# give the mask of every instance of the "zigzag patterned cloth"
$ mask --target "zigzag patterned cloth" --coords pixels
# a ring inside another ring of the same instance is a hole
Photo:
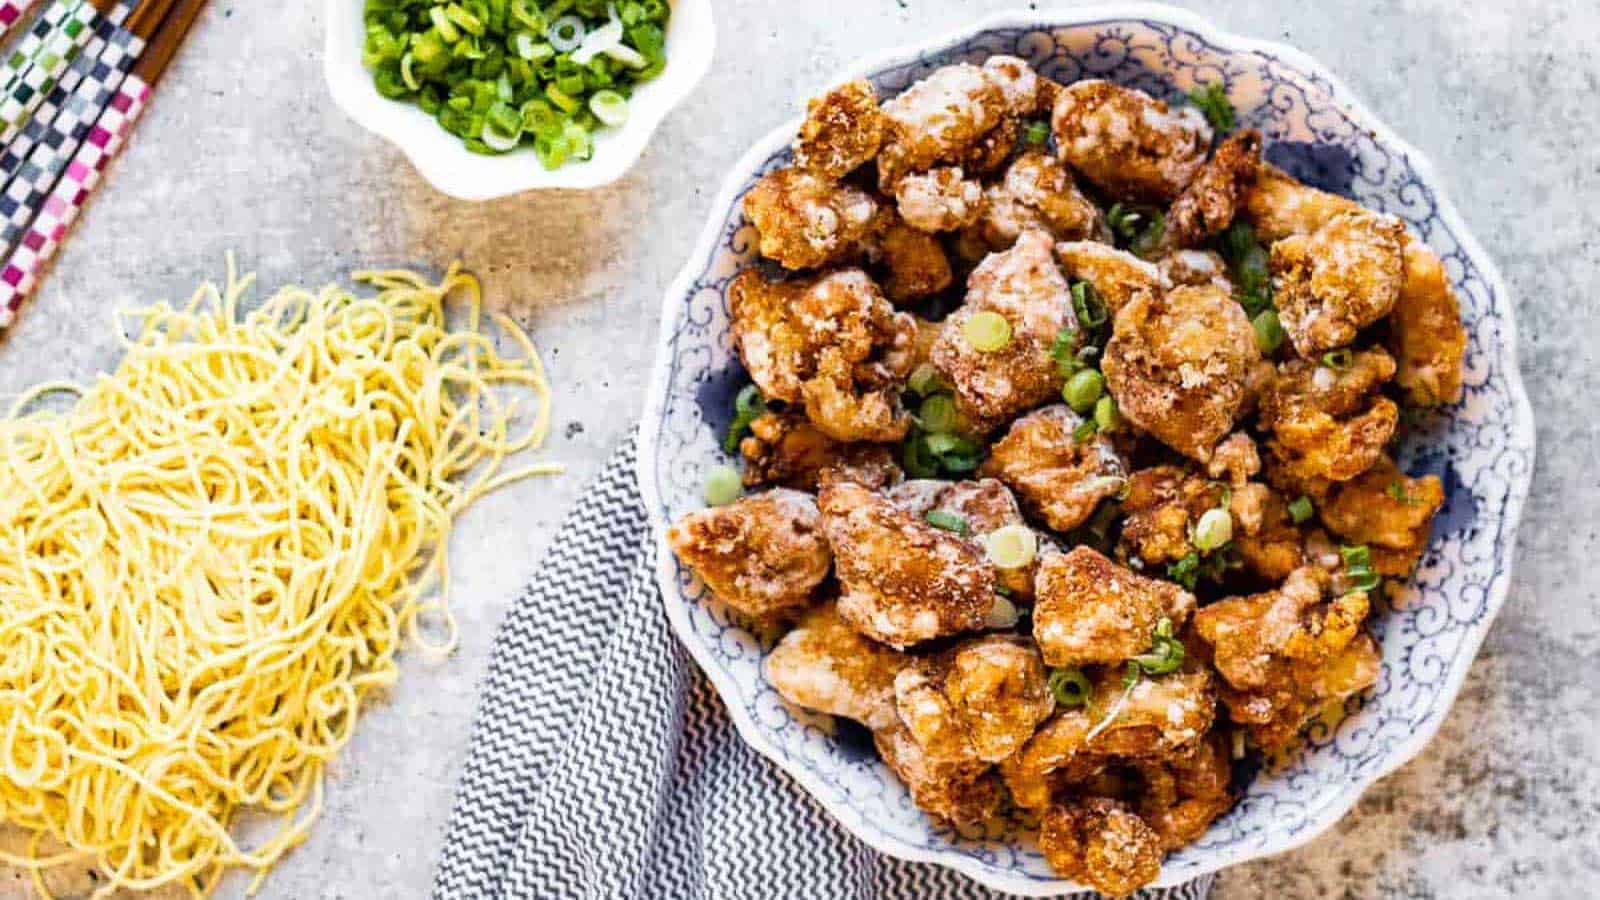
[[[985,900],[1002,897],[950,869],[883,857],[846,832],[788,777],[741,742],[712,687],[671,634],[653,576],[655,545],[636,485],[634,439],[627,440],[561,527],[536,584],[530,585],[499,630],[434,886],[434,900],[899,900]],[[1143,900],[1204,900],[1210,877],[1175,889],[1141,892]]]

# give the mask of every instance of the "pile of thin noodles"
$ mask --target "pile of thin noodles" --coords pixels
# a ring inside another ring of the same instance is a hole
[[[516,477],[557,471],[550,464],[505,471],[506,456],[541,444],[548,422],[548,389],[536,351],[520,328],[498,316],[507,356],[482,329],[478,283],[453,267],[437,286],[405,271],[357,275],[377,292],[363,298],[333,285],[316,293],[289,287],[250,312],[240,307],[252,279],[235,277],[230,259],[227,287],[203,286],[187,305],[118,313],[127,353],[117,369],[86,388],[51,383],[30,391],[0,423],[0,820],[31,831],[30,852],[0,859],[33,870],[36,889],[48,897],[41,871],[68,864],[98,868],[104,892],[179,884],[207,895],[230,867],[255,870],[252,891],[273,863],[302,839],[320,810],[324,768],[352,734],[364,697],[396,681],[396,654],[406,637],[432,651],[449,652],[457,637],[445,599],[448,576],[445,554],[454,515],[481,494]],[[252,847],[240,846],[229,830],[246,812],[280,817],[272,837]],[[79,395],[65,411],[47,411],[42,396],[63,389]],[[446,322],[447,296],[465,294],[459,331]],[[532,403],[522,412],[507,394]]]

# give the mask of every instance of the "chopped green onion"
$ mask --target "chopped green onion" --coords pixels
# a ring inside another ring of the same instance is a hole
[[[587,28],[582,19],[574,15],[564,15],[551,22],[546,31],[546,38],[557,52],[565,53],[577,50],[587,33]]]
[[[511,36],[511,49],[519,57],[527,61],[535,61],[535,49],[537,42],[535,35],[527,31],[518,31]]]
[[[1021,615],[1016,605],[1003,594],[997,591],[990,608],[985,617],[984,627],[990,629],[1010,629],[1015,627],[1021,619]]]
[[[1070,289],[1075,312],[1080,324],[1084,329],[1091,330],[1097,329],[1108,320],[1108,309],[1089,283],[1080,281],[1072,284]]]
[[[474,36],[482,36],[484,32],[484,26],[481,20],[474,16],[456,3],[451,3],[445,9],[445,14],[451,22],[467,33]]]
[[[1198,553],[1190,552],[1178,560],[1168,565],[1167,570],[1168,578],[1189,590],[1193,590],[1197,582],[1200,566],[1200,559]]]
[[[1136,664],[1145,674],[1153,676],[1169,674],[1178,670],[1185,661],[1186,651],[1181,641],[1174,636],[1172,621],[1164,616],[1157,625],[1153,635],[1151,648],[1144,653],[1132,658],[1130,662]]]
[[[1075,443],[1080,444],[1090,439],[1096,435],[1098,431],[1098,425],[1096,419],[1088,419],[1076,426],[1072,434]]]
[[[1348,369],[1353,363],[1353,353],[1348,347],[1324,353],[1321,360],[1323,365],[1329,368],[1339,370]]]
[[[1081,707],[1088,703],[1093,691],[1092,681],[1078,668],[1053,668],[1047,680],[1047,685],[1058,706],[1067,709]]]
[[[1194,544],[1201,552],[1210,552],[1229,542],[1233,534],[1233,520],[1230,512],[1223,508],[1212,508],[1202,514],[1195,528]]]
[[[579,102],[565,92],[556,83],[546,84],[545,95],[556,107],[569,114],[577,111],[580,107]]]
[[[972,314],[963,325],[963,333],[968,343],[979,352],[995,352],[1004,348],[1010,343],[1012,335],[1010,323],[1000,313],[984,310]]]
[[[619,93],[613,90],[601,90],[590,96],[589,103],[590,111],[605,125],[613,127],[619,126],[625,122],[628,116],[628,101]]]
[[[1064,378],[1068,378],[1082,366],[1083,362],[1078,353],[1077,346],[1079,334],[1076,328],[1069,324],[1059,330],[1053,340],[1050,350],[1051,357],[1056,363],[1058,373]]]
[[[1217,81],[1198,86],[1189,93],[1189,98],[1201,111],[1215,132],[1222,134],[1232,130],[1237,124],[1236,111],[1228,98],[1225,86]]]
[[[1364,545],[1346,545],[1338,548],[1345,566],[1344,574],[1350,585],[1356,590],[1369,591],[1377,587],[1382,580],[1372,567],[1370,549]]]
[[[1288,504],[1288,511],[1294,524],[1301,524],[1309,520],[1314,515],[1314,508],[1311,499],[1303,495]]]
[[[925,362],[918,365],[909,376],[907,384],[911,391],[920,396],[928,396],[943,390],[946,386],[939,370],[931,362]]]
[[[1130,239],[1138,233],[1139,223],[1143,217],[1139,211],[1126,207],[1122,203],[1113,203],[1106,213],[1106,223],[1114,235],[1125,240]]]
[[[1096,402],[1094,410],[1094,421],[1099,432],[1111,432],[1116,430],[1120,427],[1121,419],[1117,404],[1114,398],[1108,394],[1103,396]]]
[[[1098,370],[1087,368],[1080,370],[1067,380],[1062,390],[1063,398],[1072,409],[1081,415],[1090,413],[1102,397],[1104,385],[1104,378]]]
[[[737,452],[743,436],[753,422],[767,411],[766,403],[758,388],[754,384],[745,386],[735,397],[734,414],[723,442],[723,449],[729,453]]]
[[[948,433],[955,430],[957,422],[957,412],[953,399],[947,394],[934,394],[924,399],[919,409],[919,418],[924,429],[935,434]]]
[[[739,472],[731,466],[721,465],[712,468],[706,479],[704,489],[704,498],[710,506],[721,506],[733,503],[741,496],[743,488]]]
[[[1342,559],[1346,567],[1371,566],[1370,549],[1364,545],[1341,545],[1339,551]]]
[[[933,509],[926,513],[925,520],[934,527],[960,535],[965,536],[969,530],[968,522],[961,516],[943,509]]]
[[[1269,356],[1277,351],[1286,337],[1279,316],[1275,309],[1268,308],[1259,313],[1252,321],[1256,345],[1262,354]]]
[[[436,6],[429,9],[428,13],[433,26],[446,43],[455,44],[461,39],[461,34],[448,16],[444,7]]]
[[[1004,526],[989,533],[985,539],[986,555],[990,562],[1001,569],[1012,570],[1023,568],[1033,561],[1037,553],[1037,535],[1026,525],[1013,524]]]
[[[1037,120],[1029,123],[1024,132],[1024,141],[1031,146],[1040,147],[1048,143],[1051,132],[1049,123]]]

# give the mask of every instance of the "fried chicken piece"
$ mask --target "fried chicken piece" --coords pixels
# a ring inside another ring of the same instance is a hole
[[[1294,523],[1283,495],[1262,484],[1251,483],[1234,488],[1230,506],[1236,525],[1233,542],[1245,569],[1264,581],[1279,582],[1305,563],[1303,535]]]
[[[842,178],[876,156],[883,140],[885,125],[873,85],[864,79],[857,79],[838,86],[808,102],[806,116],[793,146],[796,165],[830,179]]]
[[[885,214],[883,227],[872,248],[872,256],[888,272],[882,286],[891,301],[901,304],[940,292],[950,286],[955,278],[947,256],[938,238],[908,225],[893,211]]]
[[[938,762],[997,762],[1014,754],[1052,712],[1054,703],[1039,654],[1026,640],[1013,636],[992,635],[971,639],[933,657],[917,660],[897,674],[894,687],[899,718],[930,760]]]
[[[1395,374],[1395,362],[1384,350],[1375,348],[1353,354],[1349,365],[1341,369],[1299,358],[1279,364],[1276,375],[1261,400],[1260,427],[1273,433],[1267,446],[1281,462],[1290,480],[1314,484],[1319,480],[1347,481],[1371,467],[1382,455],[1398,421],[1398,408],[1392,401],[1376,394],[1377,388]]]
[[[899,214],[906,224],[912,228],[929,233],[957,230],[973,223],[982,211],[982,185],[974,178],[969,178],[960,166],[941,166],[924,171],[908,174],[897,182],[893,192]]]
[[[1305,185],[1275,166],[1264,162],[1259,165],[1255,182],[1246,193],[1242,213],[1251,224],[1258,240],[1268,244],[1289,236],[1313,233],[1337,216],[1346,213],[1365,212],[1365,208],[1350,199]]]
[[[1025,60],[1011,55],[996,55],[987,59],[982,66],[983,73],[1000,88],[1007,112],[1013,117],[1026,117],[1049,112],[1055,96],[1048,88],[1056,83],[1039,76]]]
[[[967,541],[911,515],[884,496],[857,485],[842,482],[825,485],[819,495],[823,531],[834,551],[836,576],[841,586],[840,615],[869,637],[898,648],[937,638],[980,628],[994,603],[996,585],[991,564]]]
[[[1050,807],[1042,819],[1040,847],[1049,865],[1060,875],[1088,886],[1109,897],[1117,898],[1129,896],[1158,877],[1163,856],[1162,837],[1124,803],[1107,798],[1089,797],[1070,800]]]
[[[1179,196],[1205,162],[1213,134],[1198,110],[1188,105],[1175,110],[1146,93],[1098,79],[1084,79],[1065,87],[1058,95],[1052,114],[1053,130],[1061,158],[1111,198],[1120,201],[1166,203]]]
[[[915,805],[930,815],[959,827],[968,827],[983,824],[998,815],[1004,798],[1003,783],[993,767],[983,762],[941,762],[930,759],[905,726],[897,721],[891,725],[874,731],[874,741],[884,762],[907,785]]]
[[[1206,473],[1213,478],[1226,480],[1235,485],[1241,484],[1261,471],[1261,461],[1255,441],[1246,432],[1238,431],[1230,435],[1218,444],[1206,466]]]
[[[985,553],[987,535],[1005,526],[1026,524],[1016,500],[1004,484],[991,478],[981,478],[976,480],[955,482],[931,479],[916,479],[905,482],[888,492],[890,499],[913,516],[925,521],[930,512],[937,510],[956,515],[965,525],[964,535],[980,553]],[[1039,535],[1039,551],[1028,565],[1012,569],[994,568],[997,583],[1014,597],[1030,599],[1034,591],[1034,576],[1040,559],[1055,548],[1049,536]]]
[[[1174,851],[1199,839],[1216,819],[1232,806],[1234,799],[1230,791],[1231,771],[1230,747],[1222,729],[1214,729],[1205,740],[1198,742],[1190,751],[1165,759],[1132,761],[1133,766],[1142,781],[1143,789],[1137,803],[1139,814],[1161,838],[1161,848],[1167,852]]]
[[[690,512],[667,530],[667,541],[681,562],[697,574],[717,598],[740,613],[755,619],[769,619],[808,604],[815,589],[827,575],[833,556],[821,532],[819,511],[814,497],[795,491],[781,488],[745,497],[729,505]]]
[[[1297,353],[1307,359],[1350,343],[1362,329],[1389,314],[1398,299],[1404,272],[1402,244],[1406,232],[1396,217],[1364,211],[1339,214],[1310,235],[1293,235],[1272,243],[1269,263],[1280,320]]]
[[[1126,463],[1105,435],[1097,434],[1079,443],[1073,434],[1084,420],[1061,403],[1034,411],[1014,421],[1005,436],[991,446],[989,456],[978,470],[981,475],[1000,479],[1020,496],[1023,503],[1052,529],[1062,532],[1073,530],[1087,521],[1101,502],[1119,493],[1126,481]]]
[[[1124,519],[1116,553],[1122,559],[1142,563],[1144,568],[1156,568],[1198,552],[1189,540],[1193,527],[1207,510],[1220,507],[1230,490],[1220,483],[1191,474],[1176,466],[1158,466],[1133,472],[1122,505]]]
[[[1161,244],[1173,249],[1199,246],[1231,224],[1257,174],[1262,142],[1261,134],[1253,129],[1244,129],[1232,134],[1219,145],[1210,159],[1203,164],[1166,213]]]
[[[1068,327],[1071,304],[1067,282],[1053,261],[1050,237],[1042,231],[1029,231],[1020,236],[1011,250],[990,255],[969,277],[966,303],[946,320],[930,355],[933,363],[953,386],[956,409],[977,431],[985,432],[1057,395],[1061,380],[1051,351],[1058,334]],[[965,335],[966,322],[981,310],[998,313],[1010,323],[1011,339],[1003,348],[985,353],[972,346]]]
[[[1249,374],[1260,358],[1251,324],[1242,307],[1227,294],[1211,287],[1183,286],[1157,297],[1141,293],[1117,312],[1102,366],[1109,388],[1124,416],[1132,423],[1187,456],[1203,462],[1209,460],[1216,444],[1232,430],[1233,422],[1247,399]]]
[[[911,661],[905,655],[865,638],[839,616],[834,601],[827,601],[808,611],[767,656],[764,664],[765,678],[784,699],[804,709],[853,719],[874,730],[896,725],[895,677]]]
[[[976,226],[980,238],[989,250],[1000,251],[1011,247],[1022,232],[1037,229],[1048,232],[1055,240],[1070,241],[1096,239],[1109,241],[1110,235],[1101,212],[1077,187],[1070,173],[1062,163],[1042,151],[1029,151],[1018,157],[1007,169],[1002,180],[984,190],[982,214]]]
[[[852,186],[820,176],[800,168],[792,167],[773,171],[762,178],[744,195],[743,212],[759,234],[758,252],[791,270],[808,269],[847,262],[860,254],[873,233],[881,210],[880,202],[870,194]]]
[[[880,444],[839,442],[823,433],[799,410],[791,408],[781,412],[768,411],[750,423],[750,434],[741,441],[739,449],[745,462],[743,480],[746,486],[754,487],[773,484],[814,493],[819,485],[833,479],[848,480],[872,489],[882,489],[901,480],[902,473],[889,447]]]
[[[1118,565],[1090,547],[1081,545],[1044,561],[1036,577],[1036,601],[1033,613],[1033,633],[1047,664],[1054,667],[1100,664],[1115,665],[1150,649],[1158,620],[1168,618],[1179,628],[1194,608],[1196,597],[1173,583],[1145,577]]]
[[[1340,698],[1370,685],[1376,676],[1376,654],[1360,628],[1371,607],[1366,593],[1357,590],[1329,599],[1325,596],[1334,584],[1332,574],[1317,566],[1305,566],[1292,573],[1278,589],[1258,594],[1225,599],[1200,609],[1195,615],[1195,632],[1213,648],[1213,664],[1226,683],[1221,694],[1233,720],[1245,725],[1256,744],[1269,751],[1288,745],[1308,718],[1327,700]]]
[[[1329,530],[1351,544],[1370,546],[1374,567],[1380,574],[1398,577],[1408,576],[1427,547],[1433,518],[1445,500],[1441,480],[1432,474],[1412,479],[1403,474],[1389,457],[1383,456],[1368,470],[1352,480],[1335,485],[1319,508],[1322,521]]]
[[[1404,243],[1404,274],[1397,301],[1390,317],[1390,348],[1398,363],[1397,383],[1405,392],[1407,402],[1420,406],[1436,406],[1458,401],[1462,395],[1462,366],[1467,337],[1461,318],[1459,302],[1440,258],[1423,243],[1407,234]]]
[[[1175,251],[1160,259],[1156,265],[1162,283],[1167,288],[1186,285],[1211,286],[1232,296],[1234,287],[1226,262],[1214,251],[1185,249]]]
[[[1158,296],[1165,286],[1161,273],[1156,265],[1106,243],[1089,240],[1064,242],[1057,244],[1055,251],[1070,280],[1088,282],[1113,316],[1137,296]]]
[[[901,439],[910,425],[910,415],[900,406],[899,393],[911,365],[916,326],[911,315],[896,312],[867,275],[857,269],[845,269],[814,277],[771,282],[754,269],[739,274],[728,288],[731,325],[742,362],[765,397],[791,403],[803,402],[806,413],[822,432],[835,440],[888,442]]]
[[[880,189],[891,194],[902,179],[911,173],[926,171],[939,165],[959,165],[970,157],[987,155],[981,151],[982,140],[998,127],[1010,112],[1005,92],[997,77],[975,66],[963,63],[940,68],[882,105],[887,127],[878,159]]]

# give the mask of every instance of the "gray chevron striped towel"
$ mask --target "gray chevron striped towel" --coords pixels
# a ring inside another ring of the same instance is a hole
[[[969,900],[1001,896],[948,869],[883,857],[845,832],[789,778],[741,742],[708,681],[671,635],[652,576],[654,544],[635,483],[632,438],[615,455],[560,529],[538,582],[528,588],[499,630],[434,887],[435,900],[614,900]],[[1146,898],[1198,900],[1208,893],[1210,878],[1168,891],[1145,891]]]

